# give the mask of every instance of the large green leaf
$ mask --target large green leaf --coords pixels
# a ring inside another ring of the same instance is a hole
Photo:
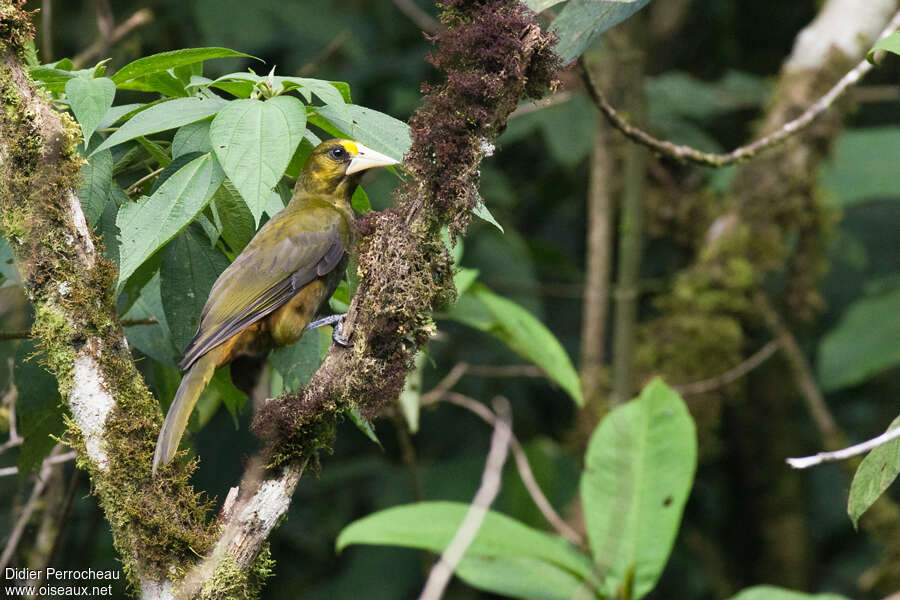
[[[305,333],[298,342],[290,346],[275,349],[269,356],[269,361],[273,367],[282,377],[285,391],[292,392],[297,391],[305,385],[321,363],[319,356],[319,336],[317,331],[313,330]]]
[[[186,226],[207,204],[224,179],[224,174],[212,155],[206,154],[195,159],[177,171],[149,197],[143,198],[137,202],[123,205],[118,213],[116,223],[120,231],[119,255],[120,259],[119,288],[140,265]]]
[[[89,224],[96,225],[109,199],[113,173],[113,160],[110,151],[102,151],[91,156],[87,163],[82,166],[81,173],[82,181],[77,193],[84,213]]]
[[[204,153],[212,151],[211,141],[209,137],[210,121],[200,121],[188,124],[178,129],[175,134],[172,141],[171,150],[172,158],[174,159],[182,155],[189,154],[193,152],[200,152]]]
[[[75,117],[82,129],[84,141],[89,140],[95,129],[112,105],[116,89],[112,80],[104,77],[92,79],[77,77],[67,81],[65,86],[66,94]]]
[[[225,48],[217,47],[205,47],[174,50],[160,53],[138,59],[124,66],[111,77],[116,84],[121,84],[127,81],[148,76],[153,74],[215,58],[230,57],[240,57],[255,58],[249,55]]]
[[[824,390],[830,391],[857,384],[876,374],[900,364],[900,317],[900,285],[885,292],[857,300],[847,311],[836,326],[824,338],[819,347],[818,378]]]
[[[407,124],[390,116],[368,108],[352,104],[347,104],[340,110],[331,105],[317,108],[317,113],[345,135],[364,144],[397,160],[401,160],[411,146],[411,140]]]
[[[894,481],[900,473],[900,439],[895,439],[872,450],[861,462],[853,478],[848,499],[848,513],[855,527],[860,517],[888,488]],[[888,430],[894,429],[900,425],[900,416],[891,423]]]
[[[607,415],[592,435],[586,455],[581,487],[585,522],[595,563],[601,568],[610,594],[631,580],[635,589],[628,597],[641,598],[654,587],[666,564],[679,527],[683,509],[691,488],[697,460],[697,441],[694,423],[682,398],[657,378],[647,386],[638,398],[615,409]]]
[[[339,535],[336,544],[338,551],[352,544],[388,545],[421,548],[441,553],[451,541],[469,509],[469,504],[453,502],[421,502],[387,509],[350,523]],[[536,530],[500,513],[488,511],[478,534],[467,551],[467,556],[476,555],[487,557],[532,558],[557,566],[585,579],[590,578],[591,568],[590,561],[562,538]]]
[[[21,340],[15,354],[14,379],[18,395],[16,403],[16,423],[19,434],[25,439],[20,449],[18,464],[21,476],[26,475],[39,467],[56,443],[52,436],[61,436],[64,430],[63,416],[64,412],[55,378],[38,364],[39,359],[35,354],[37,348],[33,340]]]
[[[460,562],[454,573],[473,587],[510,597],[532,600],[592,600],[596,597],[584,581],[563,568],[536,558],[526,557],[509,557],[483,556],[467,554]]]
[[[138,113],[125,123],[94,150],[93,154],[116,145],[136,138],[171,129],[206,119],[220,111],[228,102],[215,98],[177,98],[150,107]]]
[[[282,177],[305,131],[306,113],[302,103],[296,98],[289,96],[279,96],[265,102],[254,99],[241,99],[230,102],[226,108],[222,109],[212,122],[209,135],[218,158],[226,174],[240,193],[258,224],[266,207],[272,190]]]
[[[898,193],[895,174],[896,164],[894,153],[900,142],[900,127],[877,127],[845,130],[839,134],[830,157],[823,165],[820,173],[822,182],[836,205],[846,207],[870,199],[896,197]]]
[[[748,588],[743,590],[729,600],[848,600],[846,597],[835,594],[809,594],[767,585],[761,585]]]
[[[626,19],[645,6],[650,0],[570,0],[553,22],[551,28],[560,38],[555,50],[562,59],[564,64],[570,63],[581,55],[588,46],[602,33]]]
[[[498,338],[518,354],[542,368],[550,379],[562,387],[580,407],[583,402],[579,377],[565,350],[553,334],[532,314],[514,302],[495,294],[485,286],[476,283],[471,286],[468,292],[446,316],[480,330],[485,331]]]
[[[213,210],[213,215],[221,232],[222,237],[233,252],[239,253],[253,237],[256,231],[254,218],[243,199],[230,181],[226,179],[214,196],[211,203]]]
[[[216,279],[229,264],[228,260],[217,248],[211,248],[204,235],[194,227],[187,227],[164,248],[160,272],[160,286],[162,302],[173,343],[178,353],[182,353],[196,332],[199,325],[200,314]]]

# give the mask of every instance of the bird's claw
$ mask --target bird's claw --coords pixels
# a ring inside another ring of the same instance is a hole
[[[348,348],[350,345],[349,341],[342,333],[342,329],[344,318],[346,313],[339,316],[341,317],[335,324],[332,333],[332,339],[334,343],[344,348]]]
[[[304,331],[327,325],[333,325],[334,327],[332,334],[333,341],[340,346],[345,348],[350,346],[348,339],[342,333],[342,326],[346,313],[341,313],[327,316],[310,322],[305,328]]]

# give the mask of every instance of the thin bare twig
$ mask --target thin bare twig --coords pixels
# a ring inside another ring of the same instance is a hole
[[[535,478],[523,448],[516,436],[512,434],[510,445],[520,477],[525,487],[535,504],[549,524],[563,537],[578,546],[584,546],[584,538],[564,521],[556,512],[552,505],[543,493]],[[495,426],[498,417],[488,407],[474,399],[456,392],[447,391],[426,401],[423,395],[423,405],[441,401],[445,401],[464,408],[479,417],[491,426]]]
[[[707,379],[681,385],[673,386],[673,389],[683,396],[699,394],[712,391],[728,384],[746,375],[762,364],[778,351],[780,344],[777,340],[771,340],[756,352],[736,366],[714,377]]]
[[[559,91],[540,100],[530,102],[521,104],[510,114],[509,119],[513,119],[533,113],[543,109],[568,102],[573,98],[574,94],[569,91]]]
[[[820,452],[811,456],[796,458],[787,458],[786,461],[790,466],[796,469],[805,469],[826,462],[844,460],[867,452],[877,447],[892,441],[900,437],[900,427],[896,427],[880,435],[866,441],[836,451]]]
[[[768,326],[782,349],[806,404],[807,409],[811,416],[822,438],[825,448],[836,449],[843,446],[844,437],[833,416],[816,381],[810,365],[794,335],[785,324],[778,313],[765,297],[761,296],[757,301],[762,310]]]
[[[46,486],[49,477],[51,465],[46,460],[38,476],[29,498],[10,535],[6,546],[0,558],[0,572],[4,571],[9,564],[17,548],[26,527],[31,517]],[[62,447],[58,444],[51,453],[51,457]]]
[[[133,194],[140,186],[142,184],[148,180],[160,174],[164,169],[164,167],[160,167],[144,176],[136,181],[126,190],[126,194],[129,195]]]
[[[440,600],[451,577],[466,551],[476,537],[490,506],[499,492],[502,481],[502,470],[506,460],[512,435],[511,428],[511,411],[508,401],[500,396],[493,401],[496,418],[489,452],[480,486],[461,525],[439,560],[432,568],[419,600]]]
[[[150,9],[144,8],[137,11],[124,21],[113,29],[111,34],[107,37],[101,36],[88,47],[76,55],[72,60],[75,69],[83,67],[86,63],[90,59],[101,54],[104,48],[116,43],[137,28],[150,23],[153,19],[153,14]]]
[[[691,162],[712,167],[720,167],[744,161],[753,157],[759,152],[770,148],[779,144],[808,126],[831,106],[837,98],[866,75],[874,66],[865,59],[862,60],[842,77],[828,92],[810,106],[797,118],[785,124],[777,130],[751,143],[724,154],[706,153],[689,146],[681,145],[661,140],[630,124],[612,107],[594,83],[590,70],[585,67],[583,60],[579,59],[579,70],[588,92],[599,110],[613,126],[634,142],[647,147],[665,156],[683,163]],[[879,36],[879,40],[891,34],[900,27],[900,10]]]
[[[70,461],[75,459],[77,455],[75,451],[67,452],[69,453],[48,456],[42,463],[42,469],[46,466],[50,466]],[[18,467],[13,466],[11,467],[0,468],[0,477],[3,477],[15,475],[19,473]]]
[[[432,34],[436,32],[441,26],[439,21],[423,10],[412,0],[393,0],[395,6],[421,29],[427,33]]]

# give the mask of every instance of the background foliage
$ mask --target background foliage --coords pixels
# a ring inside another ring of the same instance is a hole
[[[822,444],[797,396],[782,393],[791,376],[778,356],[724,392],[720,410],[705,418],[714,400],[703,394],[686,400],[700,428],[698,450],[691,419],[655,425],[641,413],[652,400],[686,406],[661,383],[651,384],[639,401],[617,410],[598,427],[577,408],[584,401],[576,372],[582,326],[588,168],[599,117],[573,72],[562,74],[564,101],[515,115],[481,174],[481,194],[498,225],[477,220],[458,246],[460,304],[438,320],[440,333],[421,360],[419,389],[428,391],[461,361],[474,365],[538,365],[549,377],[464,376],[455,390],[483,401],[501,393],[512,402],[515,429],[549,502],[585,531],[595,558],[607,553],[610,591],[633,579],[635,592],[653,597],[723,598],[758,583],[877,598],[889,590],[861,590],[858,578],[882,557],[872,535],[856,532],[846,514],[847,479],[835,465],[804,473],[760,467],[751,448],[767,441],[793,456],[817,451]],[[431,44],[393,2],[160,1],[152,2],[153,19],[108,49],[110,80],[45,72],[46,87],[67,100],[84,130],[105,130],[113,91],[117,107],[148,101],[147,89],[181,98],[153,106],[103,142],[94,134],[80,200],[122,268],[120,310],[125,319],[155,319],[158,324],[129,327],[145,377],[165,404],[179,382],[175,364],[197,325],[192,320],[216,276],[285,197],[266,193],[283,169],[296,173],[302,158],[279,152],[277,139],[309,149],[318,135],[360,123],[353,136],[399,157],[407,143],[396,123],[361,106],[404,121],[418,104],[418,85],[436,76],[424,60]],[[418,592],[431,555],[409,548],[354,545],[373,542],[439,551],[478,485],[491,430],[467,411],[441,403],[423,409],[411,434],[401,406],[374,423],[380,447],[345,422],[319,477],[303,479],[288,517],[271,541],[278,567],[264,594],[271,598],[345,598],[364,590],[372,600],[411,597]],[[856,108],[819,172],[807,174],[840,218],[821,254],[831,268],[816,286],[825,307],[814,319],[798,319],[795,330],[836,419],[853,440],[880,433],[896,416],[900,328],[900,211],[894,176],[900,131],[896,57],[889,57],[856,94]],[[673,32],[646,36],[646,122],[662,137],[715,152],[747,140],[796,33],[817,13],[816,1],[688,0]],[[523,595],[567,598],[590,574],[590,561],[553,538],[511,466],[490,520],[511,539],[530,539],[534,557],[513,556],[502,570],[503,546],[474,547],[459,571],[462,580],[496,591],[530,573],[541,573]],[[728,187],[734,172],[678,166],[654,159],[650,168],[639,318],[649,324],[666,309],[652,300],[690,261],[691,207]],[[220,500],[242,471],[242,462],[254,449],[245,399],[220,372],[192,418],[196,452],[203,460],[195,484]],[[62,430],[54,383],[33,360],[31,341],[0,342],[0,389],[14,379],[18,392],[16,423],[29,443],[4,455],[4,463],[34,470]],[[614,514],[623,501],[581,475],[619,462],[651,468],[637,483],[650,488],[672,484],[678,491],[670,501],[684,516],[624,519],[631,549],[602,546],[610,525],[589,516]],[[59,568],[117,568],[108,530],[84,480],[77,482],[55,566]],[[232,48],[244,52],[208,51],[203,77],[222,80],[219,88],[242,98],[275,66],[276,85],[298,90],[266,103],[186,98],[195,69],[167,75],[145,64],[122,70],[137,59],[172,48]],[[79,54],[98,34],[92,2],[55,2],[51,30],[38,30],[42,64]],[[218,138],[240,130],[248,118],[273,132],[260,152],[273,172],[255,180],[234,156],[208,154]],[[328,341],[327,333],[272,356],[274,390],[296,387],[307,379]],[[765,532],[778,525],[778,510],[800,516],[801,549],[793,563],[773,572]],[[5,244],[0,305],[4,330],[25,329],[30,318]],[[383,171],[366,179],[356,207],[388,207],[396,175]],[[617,435],[642,427],[676,446],[651,457],[616,443]],[[0,496],[9,507],[21,504],[24,478],[0,478]],[[183,230],[158,216],[188,196],[201,201],[166,219],[203,218]],[[583,2],[555,6],[559,27],[575,27]],[[456,580],[447,598],[494,597]],[[123,19],[148,3],[125,0],[110,3],[116,19]],[[767,401],[790,403],[775,415],[746,418]],[[587,30],[563,50],[574,57],[594,36]],[[776,597],[771,589],[752,588],[737,595],[742,600]],[[659,552],[661,531],[673,535],[671,560]],[[746,338],[746,355],[767,341],[764,331]],[[420,526],[406,536],[402,527],[425,521],[434,537],[423,540]],[[578,495],[589,506],[609,506],[580,520]],[[133,235],[116,244],[114,227],[132,223]],[[332,303],[347,302],[352,278]],[[644,25],[664,9],[651,3]],[[4,536],[15,521],[13,512],[0,525]],[[139,180],[155,168],[163,168],[156,179]],[[125,193],[151,197],[132,204]],[[355,519],[394,507],[343,529]],[[713,343],[708,360],[722,361]],[[650,336],[651,351],[666,343]],[[39,540],[37,518],[29,540]],[[879,459],[890,462],[897,445]],[[766,284],[776,289],[783,272]]]

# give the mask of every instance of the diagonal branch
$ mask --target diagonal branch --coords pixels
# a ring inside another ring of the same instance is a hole
[[[438,561],[432,568],[418,600],[440,600],[453,573],[459,564],[468,548],[476,537],[488,510],[499,492],[502,482],[502,470],[506,460],[511,439],[511,416],[509,403],[501,396],[494,400],[494,412],[497,416],[494,422],[494,431],[480,486],[459,528]]]
[[[858,82],[873,68],[873,64],[864,58],[851,69],[827,92],[810,106],[798,117],[784,124],[777,130],[760,138],[756,141],[723,154],[707,153],[692,147],[658,139],[645,131],[628,123],[610,104],[594,81],[591,71],[584,63],[583,59],[579,59],[578,68],[584,84],[594,103],[610,124],[635,143],[645,146],[664,156],[683,163],[689,162],[712,167],[721,167],[751,159],[760,152],[778,145],[807,127],[830,107],[849,88]],[[878,36],[879,41],[900,28],[900,12],[896,12],[889,25]]]

